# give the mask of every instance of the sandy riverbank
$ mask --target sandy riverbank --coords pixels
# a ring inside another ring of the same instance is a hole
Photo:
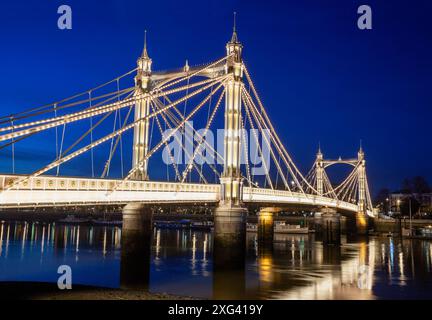
[[[0,300],[190,300],[195,298],[189,297],[184,297],[161,293],[150,293],[145,291],[135,290],[128,290],[105,288],[100,288],[85,286],[75,286],[70,290],[59,290],[56,284],[48,283],[26,282],[0,282]]]

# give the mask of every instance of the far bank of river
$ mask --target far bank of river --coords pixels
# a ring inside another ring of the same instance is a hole
[[[69,214],[62,212],[45,212],[19,211],[0,211],[0,221],[24,221],[55,222],[65,218]],[[400,233],[401,228],[409,228],[410,224],[409,219],[385,219],[375,218],[370,220],[371,230],[377,233]],[[212,221],[214,217],[210,214],[189,214],[167,213],[158,213],[154,214],[154,221],[176,221],[184,219],[195,221]],[[92,219],[105,219],[115,221],[122,221],[122,214],[117,212],[113,213],[95,212],[97,213],[70,213],[70,215],[74,215],[78,217]],[[314,221],[314,217],[292,216],[281,215],[275,218],[276,221],[285,221],[291,224],[298,224],[308,226],[313,229]],[[432,226],[432,220],[420,219],[422,220],[412,220],[412,226],[414,229],[428,226]],[[347,217],[341,216],[341,232],[345,233],[347,229]],[[257,223],[258,220],[256,215],[250,215],[246,221],[250,223]]]

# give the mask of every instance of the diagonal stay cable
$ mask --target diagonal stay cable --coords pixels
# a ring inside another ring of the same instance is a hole
[[[126,177],[122,181],[117,183],[114,187],[111,192],[113,192],[126,181],[130,179],[137,170],[144,165],[145,161],[147,161],[164,143],[164,141],[168,141],[184,124],[187,121],[194,116],[197,111],[208,101],[210,97],[222,87],[223,83],[220,83],[218,87],[211,92],[205,99],[194,108],[191,112],[182,122],[179,126],[174,129],[160,142],[149,152],[145,156],[138,164],[131,169]]]
[[[197,146],[193,155],[190,159],[182,175],[182,179],[181,182],[183,183],[191,169],[191,163],[196,160],[195,159],[197,155],[201,150],[201,146],[202,146],[208,131],[218,110],[222,100],[226,91],[224,88],[219,98],[207,123],[201,138]]]
[[[29,180],[30,178],[38,176],[74,158],[103,143],[110,140],[111,138],[123,133],[135,127],[135,125],[147,119],[153,118],[155,116],[163,112],[184,101],[185,97],[183,97],[161,109],[155,113],[153,113],[144,118],[138,119],[125,127],[96,141],[92,144],[84,147],[64,157],[63,157],[36,171],[31,174],[21,178],[16,179],[14,182],[5,189],[6,191],[11,189]],[[192,96],[198,94],[206,90],[212,86],[212,84],[210,84],[193,92],[189,95]],[[219,87],[223,85],[221,83]],[[128,174],[128,178],[130,177]]]

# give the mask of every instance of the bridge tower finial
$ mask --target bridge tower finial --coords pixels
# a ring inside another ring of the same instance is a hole
[[[145,30],[144,33],[144,46],[142,56],[144,58],[149,58],[147,48],[147,30]]]
[[[237,34],[236,25],[236,14],[238,13],[234,12],[233,13],[233,31],[231,39],[231,43],[239,43]]]
[[[360,138],[360,142],[358,154],[358,160],[360,161],[364,159],[364,152],[362,146],[362,141]]]
[[[243,66],[242,57],[242,51],[243,47],[241,43],[239,42],[236,29],[236,12],[234,12],[234,18],[233,33],[230,41],[227,43],[226,48],[227,55],[232,57],[230,57],[227,62],[228,68],[228,73],[233,72],[236,80],[241,80],[242,74],[242,64]]]
[[[189,64],[188,59],[186,59],[184,69],[183,67],[184,72],[188,73],[190,71],[190,67]]]
[[[144,73],[148,75],[151,73],[151,69],[152,61],[148,54],[147,45],[147,30],[145,30],[144,35],[144,44],[143,51],[141,56],[138,60],[137,62],[138,66],[138,72],[140,72]]]

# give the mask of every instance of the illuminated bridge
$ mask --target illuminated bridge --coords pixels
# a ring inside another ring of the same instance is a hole
[[[11,172],[0,175],[0,208],[105,205],[139,203],[161,204],[165,203],[214,204],[230,213],[250,205],[281,207],[299,206],[335,209],[342,212],[374,216],[367,180],[364,154],[361,147],[355,159],[326,160],[319,149],[310,172],[304,175],[297,167],[278,134],[257,91],[248,68],[242,58],[243,47],[234,28],[231,40],[226,44],[226,54],[216,61],[192,67],[187,61],[180,69],[155,72],[147,50],[147,41],[134,69],[102,85],[65,99],[0,118],[0,148],[10,156]],[[29,172],[18,172],[16,157],[23,143],[34,147],[41,145],[41,152],[32,154],[36,164],[52,156],[46,164]],[[332,165],[345,165],[353,168],[343,181],[337,184],[331,182],[326,171]],[[85,157],[90,175],[85,178],[62,173],[71,165],[75,173],[81,171],[84,162],[75,159]],[[215,145],[216,129],[223,129],[222,142]],[[52,146],[52,155],[45,149],[48,144]],[[129,149],[132,158],[125,163]],[[166,178],[161,178],[161,172],[166,173]],[[202,129],[197,130],[199,122]]]

